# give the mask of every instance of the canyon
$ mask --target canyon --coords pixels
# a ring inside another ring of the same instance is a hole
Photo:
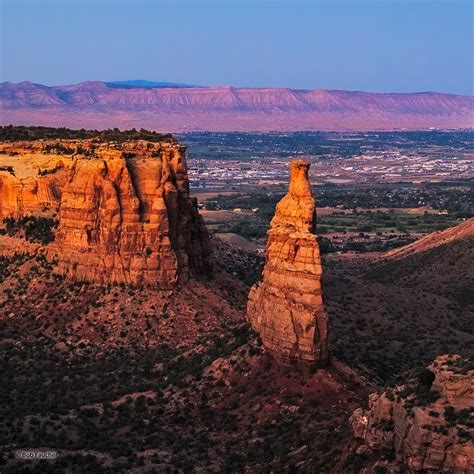
[[[447,128],[467,128],[472,127],[473,97],[430,92],[410,93],[371,93],[367,92],[318,89],[306,90],[267,88],[207,87],[143,87],[94,81],[65,86],[46,86],[25,81],[17,84],[8,82],[0,83],[0,96],[1,124],[60,126],[75,128],[94,127],[98,129],[110,127],[164,129],[176,132],[207,130],[221,131],[376,130]]]
[[[13,457],[13,449],[57,451],[59,457],[47,466],[75,472],[99,472],[104,469],[129,470],[185,471],[191,465],[204,472],[261,472],[265,470],[339,473],[436,472],[443,470],[463,474],[472,471],[472,421],[467,410],[472,404],[472,367],[467,359],[472,352],[472,299],[473,218],[397,250],[379,255],[320,255],[317,233],[316,203],[308,177],[309,164],[302,159],[291,162],[289,191],[278,204],[268,232],[266,260],[234,247],[208,233],[189,189],[185,148],[172,137],[141,131],[8,130],[9,136],[23,136],[0,143],[0,212],[4,227],[0,233],[0,353],[4,361],[0,382],[6,396],[0,410],[4,472],[17,472],[33,462]]]

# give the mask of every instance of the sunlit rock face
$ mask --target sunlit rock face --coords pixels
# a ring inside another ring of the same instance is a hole
[[[268,239],[266,251],[266,261],[261,281],[252,287],[249,296],[247,311],[248,318],[252,326],[260,335],[266,349],[275,357],[283,362],[300,361],[306,363],[325,363],[328,359],[328,317],[323,305],[321,285],[322,270],[319,247],[315,233],[316,207],[308,177],[309,163],[303,160],[295,160],[290,163],[291,173],[289,192],[278,204],[268,232]]]
[[[59,216],[59,225],[54,246],[59,257],[59,270],[74,278],[111,282],[123,282],[151,284],[166,288],[186,279],[192,271],[198,273],[208,270],[210,263],[210,251],[207,232],[197,210],[195,202],[190,198],[184,150],[182,146],[165,144],[153,151],[141,149],[144,143],[136,143],[137,150],[111,154],[104,159],[77,162],[63,191]]]
[[[14,172],[1,171],[0,182],[1,202],[0,209],[2,217],[20,218],[25,215],[52,216],[59,221],[54,242],[47,247],[48,256],[57,262],[56,271],[75,279],[105,283],[122,282],[136,284],[148,284],[164,288],[169,288],[195,274],[208,273],[211,267],[211,251],[208,234],[194,200],[190,198],[185,153],[185,148],[174,141],[154,142],[139,140],[121,143],[61,140],[60,145],[70,153],[66,156],[45,153],[45,141],[30,142],[26,150],[20,146],[11,161]],[[34,161],[40,171],[42,166],[48,171],[41,175],[35,170],[27,170],[20,174],[15,170],[22,170],[22,160],[28,162]],[[8,153],[12,152],[14,144],[8,144]],[[57,146],[58,141],[48,146]]]

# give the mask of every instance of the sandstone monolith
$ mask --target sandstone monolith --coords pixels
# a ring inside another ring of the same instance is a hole
[[[308,176],[309,163],[303,160],[295,160],[290,163],[291,171],[289,191],[278,204],[268,232],[268,238],[266,250],[266,260],[261,281],[252,287],[249,296],[247,311],[249,321],[254,329],[260,334],[265,348],[276,358],[284,362],[298,361],[311,364],[324,363],[328,361],[328,317],[323,305],[321,285],[322,269],[318,242],[315,234],[316,208]]]

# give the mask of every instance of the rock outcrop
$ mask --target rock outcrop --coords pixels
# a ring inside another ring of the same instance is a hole
[[[474,404],[474,387],[472,383],[474,372],[468,362],[457,356],[439,356],[417,380],[411,380],[405,385],[383,393],[370,395],[368,410],[358,409],[354,412],[350,420],[354,437],[363,441],[357,452],[374,457],[375,463],[361,472],[372,473],[377,465],[393,469],[385,472],[398,472],[403,469],[413,472],[428,472],[433,473],[444,472],[467,474],[474,471],[474,451],[472,421],[472,408]],[[395,456],[395,463],[391,459],[384,461],[382,453],[389,453],[388,458]]]
[[[325,363],[328,359],[328,318],[323,305],[321,285],[322,269],[319,248],[315,231],[316,218],[315,203],[308,177],[309,163],[303,160],[293,160],[291,164],[291,175],[289,192],[278,204],[268,232],[268,239],[266,251],[266,261],[261,282],[257,283],[250,291],[247,312],[251,325],[260,335],[266,349],[278,359],[285,362],[296,361],[307,363]]]
[[[0,221],[8,217],[12,217],[17,219],[26,215],[44,215],[53,214],[58,211],[60,202],[61,193],[61,189],[64,184],[59,175],[55,176],[33,176],[22,179],[17,177],[9,171],[0,171]]]
[[[153,142],[141,140],[126,142],[69,141],[63,139],[60,144],[30,143],[28,153],[41,155],[50,168],[40,176],[16,176],[16,168],[20,169],[21,156],[12,156],[13,171],[3,171],[0,176],[1,216],[18,218],[27,215],[56,214],[59,223],[54,242],[48,246],[48,255],[57,261],[57,271],[75,279],[102,282],[126,282],[136,284],[149,284],[167,288],[187,279],[190,274],[207,272],[211,264],[211,251],[207,232],[194,200],[190,198],[184,147],[173,141]],[[61,158],[61,166],[56,162],[60,159],[45,152],[45,145],[47,150],[66,150],[67,154]]]

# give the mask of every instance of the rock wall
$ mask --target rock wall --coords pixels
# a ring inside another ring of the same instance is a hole
[[[208,235],[194,200],[190,198],[184,147],[176,143],[139,141],[121,143],[61,142],[61,146],[75,151],[71,157],[67,157],[67,166],[55,167],[46,175],[21,179],[3,171],[0,187],[2,198],[1,213],[18,218],[26,214],[40,214],[45,203],[59,211],[57,215],[59,223],[54,242],[48,246],[48,255],[57,261],[57,271],[75,279],[105,283],[118,282],[155,285],[165,288],[173,287],[178,281],[185,281],[190,275],[208,272],[211,266],[211,251]],[[37,191],[33,194],[26,185],[35,182]]]
[[[42,215],[51,212],[57,212],[60,202],[62,182],[56,179],[48,176],[41,177],[31,177],[24,179],[20,179],[6,171],[0,171],[0,220],[9,217],[17,219],[25,215]]]
[[[278,204],[268,232],[268,239],[266,251],[266,261],[261,281],[250,290],[247,310],[248,318],[252,326],[261,336],[265,348],[278,359],[287,362],[296,360],[307,363],[325,363],[328,359],[328,318],[323,305],[321,285],[322,269],[319,248],[315,233],[316,213],[315,200],[312,194],[308,176],[309,163],[303,160],[295,160],[290,163],[291,173],[289,192]]]
[[[353,414],[350,420],[354,437],[364,442],[357,451],[371,454],[377,460],[375,464],[366,468],[363,472],[370,473],[380,471],[374,470],[377,464],[386,468],[386,472],[399,472],[400,469],[415,472],[468,474],[474,471],[474,451],[472,421],[472,408],[474,404],[474,387],[472,383],[474,370],[467,370],[467,361],[463,361],[459,356],[439,356],[429,368],[434,377],[432,384],[423,396],[431,393],[427,403],[420,399],[420,387],[411,389],[408,385],[398,387],[392,391],[370,395],[368,410],[358,408]],[[384,451],[394,453],[395,462],[387,461],[383,463],[380,453]]]
[[[30,215],[52,217],[57,215],[61,200],[62,191],[69,178],[71,166],[78,160],[85,157],[77,153],[77,149],[83,148],[80,141],[59,141],[38,140],[26,142],[0,142],[0,226],[3,219],[11,217],[17,219]],[[76,154],[65,155],[55,152],[57,146],[66,147]],[[92,143],[84,143],[84,147],[92,147]]]

